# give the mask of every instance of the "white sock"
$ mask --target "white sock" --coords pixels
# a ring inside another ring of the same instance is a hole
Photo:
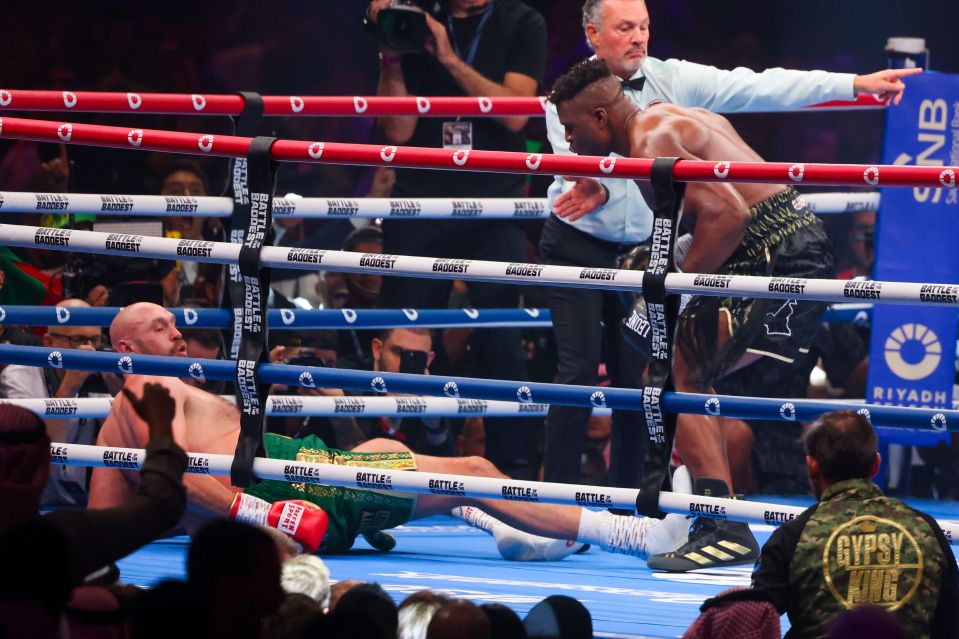
[[[583,508],[578,532],[577,541],[597,545],[605,551],[639,557],[644,559],[649,556],[674,550],[687,541],[689,528],[688,515],[670,514],[661,520],[652,518],[616,515],[607,511],[591,511]],[[680,467],[674,475],[673,485],[675,492],[691,492],[691,481],[685,467]]]
[[[451,512],[452,516],[460,518],[466,523],[471,526],[493,534],[497,528],[507,525],[476,507],[469,506],[455,507]]]

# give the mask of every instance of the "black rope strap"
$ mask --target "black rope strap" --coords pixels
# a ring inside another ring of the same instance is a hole
[[[647,383],[643,391],[644,418],[649,438],[646,449],[644,473],[636,503],[637,512],[647,516],[661,518],[666,515],[659,508],[659,495],[666,482],[676,426],[676,415],[663,413],[662,402],[664,393],[673,390],[672,377],[672,360],[676,322],[679,308],[679,296],[666,294],[665,280],[667,273],[674,271],[674,250],[685,190],[685,184],[673,180],[673,167],[679,158],[658,158],[652,163],[651,184],[655,192],[654,222],[649,264],[644,274],[642,294],[646,303],[652,338],[652,351],[648,370]]]

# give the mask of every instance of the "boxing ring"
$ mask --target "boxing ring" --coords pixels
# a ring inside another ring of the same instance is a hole
[[[731,586],[748,584],[751,567],[712,569],[683,574],[652,573],[640,559],[592,551],[552,563],[515,563],[499,561],[488,535],[448,518],[429,518],[396,528],[397,549],[381,554],[359,540],[350,555],[324,557],[334,578],[378,581],[398,599],[423,588],[443,589],[476,601],[505,603],[522,614],[548,594],[563,593],[579,598],[592,612],[597,636],[677,636],[693,621],[703,600]],[[650,412],[649,389],[640,390],[320,368],[262,363],[257,366],[258,383],[374,392],[366,398],[270,397],[264,402],[263,415],[326,415],[337,414],[402,415],[411,401],[421,406],[420,415],[544,415],[550,404],[587,407],[602,415],[614,408]],[[643,292],[645,272],[346,252],[263,245],[257,255],[260,268],[336,271]],[[271,161],[649,179],[654,171],[654,160],[434,149],[275,139],[265,151]],[[363,488],[640,510],[641,490],[380,470],[371,477],[368,469],[257,458],[251,470],[259,478]],[[785,421],[811,421],[824,412],[846,407],[865,416],[878,428],[942,434],[959,430],[959,411],[869,404],[678,393],[660,388],[655,400],[661,412]],[[679,161],[670,170],[675,181],[744,181],[795,185],[936,187],[955,190],[958,167]],[[5,117],[0,118],[0,137],[245,159],[260,139]],[[0,245],[242,266],[246,245],[0,224]],[[391,309],[375,311],[283,309],[263,313],[271,329],[421,327],[550,327],[546,309]],[[429,200],[274,198],[264,207],[275,216],[326,218],[447,217],[452,209],[471,219],[543,219],[550,214],[545,200]],[[264,96],[261,107],[264,116],[480,115],[543,115],[543,99],[318,97]],[[0,91],[0,110],[35,110],[240,115],[247,109],[242,96]],[[238,362],[0,345],[0,363],[42,367],[234,381]],[[124,215],[233,217],[236,199],[0,192],[0,214],[42,212],[42,203],[57,202],[57,211]],[[788,282],[792,297],[838,303],[835,316],[857,322],[870,307],[848,301],[959,308],[953,286],[925,283],[801,279]],[[813,500],[766,497],[737,501],[661,492],[657,504],[664,512],[703,513],[749,522],[761,545],[776,526],[797,516]],[[662,274],[665,293],[783,298],[783,282],[764,276],[709,276],[671,271]],[[146,586],[183,574],[187,539],[177,537],[153,543],[118,563],[124,580]],[[107,326],[118,309],[0,308],[0,324]],[[53,443],[52,463],[136,469],[144,458],[141,450]],[[10,400],[43,416],[103,417],[112,400],[35,400]],[[179,327],[226,328],[249,309],[174,309]],[[878,193],[805,195],[820,215],[876,207]],[[235,458],[190,450],[189,472],[229,475]],[[913,503],[934,515],[951,541],[959,536],[959,506],[935,502]],[[853,102],[821,105],[813,108],[884,108],[869,96]],[[387,392],[431,396],[390,398]]]

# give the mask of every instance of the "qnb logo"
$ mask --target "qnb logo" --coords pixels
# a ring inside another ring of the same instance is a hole
[[[931,418],[930,423],[932,429],[938,432],[943,432],[947,430],[948,424],[946,416],[942,413],[937,413]]]
[[[615,166],[616,158],[612,157],[607,157],[600,160],[599,164],[599,168],[603,173],[607,174],[611,174],[613,171]]]
[[[706,413],[711,416],[721,416],[721,407],[720,400],[715,397],[710,397],[705,403],[704,408]]]
[[[76,106],[77,102],[77,96],[73,92],[67,91],[63,91],[62,94],[64,105],[67,108],[72,108]]]
[[[372,379],[370,384],[373,391],[379,393],[387,393],[387,386],[385,381],[381,376],[377,376]]]
[[[908,323],[895,328],[884,343],[884,354],[885,362],[891,371],[902,379],[913,381],[924,379],[933,373],[939,365],[942,357],[942,347],[936,333],[926,326],[918,323]]]
[[[357,314],[355,310],[345,308],[341,310],[345,320],[348,324],[352,324],[356,322],[357,318]]]
[[[533,400],[533,395],[531,389],[527,386],[523,386],[518,389],[516,394],[517,398],[520,403],[531,403]]]
[[[73,129],[72,124],[64,123],[59,126],[57,132],[58,136],[62,141],[67,142],[71,141]]]
[[[290,309],[280,309],[280,317],[283,324],[288,326],[294,323],[296,316],[295,312]]]
[[[396,155],[397,151],[397,147],[393,146],[383,146],[380,152],[380,156],[383,161],[388,163],[392,162]]]
[[[195,94],[191,94],[191,101],[196,112],[203,111],[205,108],[207,103],[205,97],[201,95]]]
[[[190,376],[195,379],[200,380],[204,380],[204,372],[202,366],[199,362],[193,362],[189,367],[188,371]]]
[[[803,181],[804,175],[804,164],[793,164],[787,171],[788,176],[792,181],[798,183]]]
[[[590,402],[593,407],[600,408],[606,408],[606,397],[604,391],[596,391],[591,394],[590,398]]]
[[[939,175],[939,181],[942,186],[948,188],[956,188],[956,178],[955,171],[951,169],[944,169]]]
[[[870,423],[871,423],[871,413],[868,408],[862,408],[858,410],[857,409],[856,413],[862,416]]]
[[[715,176],[720,179],[724,179],[728,176],[730,169],[730,162],[726,161],[722,161],[715,163],[713,171]]]
[[[321,142],[315,142],[310,144],[307,150],[310,157],[314,159],[319,159],[322,157],[325,146],[325,144]]]
[[[58,324],[63,324],[67,323],[70,319],[71,315],[69,309],[65,307],[55,306],[55,313]]]
[[[414,309],[402,309],[403,314],[406,316],[409,321],[414,322],[418,319],[418,311]]]
[[[456,150],[452,155],[452,159],[455,165],[460,166],[464,166],[468,160],[469,154],[469,150]]]
[[[874,186],[878,185],[879,181],[880,173],[878,166],[871,166],[864,171],[863,176],[864,181],[867,185]]]
[[[492,101],[487,97],[477,97],[478,103],[481,112],[485,114],[489,113],[492,109],[493,105]]]
[[[135,93],[127,93],[126,95],[129,106],[131,110],[135,110],[139,109],[142,104],[142,97]]]
[[[787,421],[795,421],[797,416],[797,411],[795,406],[793,403],[787,402],[782,405],[779,412],[782,418]]]
[[[431,106],[430,102],[427,98],[423,97],[417,97],[416,100],[417,109],[420,114],[424,114],[430,111]]]
[[[128,132],[127,139],[129,144],[134,147],[139,147],[142,143],[144,134],[143,130],[139,129],[133,129]]]
[[[369,106],[368,101],[364,98],[356,95],[353,99],[354,108],[356,113],[361,114],[365,112]]]
[[[312,375],[309,371],[304,371],[299,375],[298,380],[299,384],[304,387],[311,388],[315,388],[315,383],[314,379]]]
[[[449,397],[456,398],[460,397],[458,386],[456,382],[451,380],[446,383],[443,388],[443,393]]]
[[[63,364],[63,357],[61,351],[53,351],[47,357],[49,365],[54,368],[62,368]]]
[[[199,138],[198,143],[198,148],[205,153],[209,153],[213,149],[214,143],[214,136],[210,135],[204,135]]]
[[[298,96],[290,96],[289,100],[291,109],[295,113],[300,113],[304,108],[305,104],[302,98]]]
[[[531,170],[535,171],[538,170],[542,160],[542,154],[530,154],[526,156],[525,162],[526,166]]]
[[[117,363],[118,368],[122,373],[129,374],[133,373],[134,369],[134,366],[132,358],[128,356],[124,356],[119,359]]]
[[[5,90],[0,90],[0,106],[5,107],[10,105],[12,101],[12,96],[10,92]]]
[[[184,322],[188,325],[192,325],[196,323],[199,319],[199,315],[195,309],[191,308],[183,308],[183,316]]]

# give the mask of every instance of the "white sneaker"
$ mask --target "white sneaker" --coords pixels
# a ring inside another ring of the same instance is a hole
[[[530,534],[505,525],[496,527],[493,533],[498,550],[504,559],[512,561],[558,561],[578,551],[586,544],[570,540],[553,539]]]

